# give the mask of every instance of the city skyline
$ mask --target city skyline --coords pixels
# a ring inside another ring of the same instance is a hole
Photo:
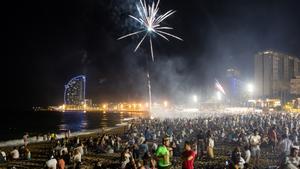
[[[4,95],[6,101],[2,102],[2,107],[29,108],[35,105],[55,105],[63,102],[64,83],[76,75],[85,74],[89,80],[87,87],[87,97],[97,101],[108,100],[120,100],[146,98],[145,59],[149,52],[146,45],[141,46],[141,50],[136,53],[132,53],[132,48],[136,45],[131,40],[117,41],[116,39],[125,33],[134,29],[136,25],[127,19],[128,14],[136,12],[134,10],[136,1],[132,0],[125,1],[114,0],[112,1],[78,1],[70,3],[66,1],[34,1],[16,4],[8,4],[8,11],[7,32],[4,37],[8,46],[3,62],[7,65],[2,68],[6,81]],[[224,71],[233,67],[239,70],[244,78],[249,81],[254,79],[254,56],[257,52],[264,51],[269,49],[295,56],[299,58],[300,54],[299,46],[300,42],[298,31],[299,27],[300,12],[297,8],[300,2],[290,1],[240,1],[236,0],[222,1],[203,0],[186,3],[179,1],[161,0],[162,8],[176,9],[175,17],[170,17],[167,23],[175,27],[178,35],[184,39],[184,43],[173,41],[168,44],[164,42],[153,41],[157,58],[155,63],[151,64],[151,70],[153,78],[153,90],[154,96],[175,98],[175,94],[180,97],[182,93],[207,92],[211,84],[217,79],[221,78]]]

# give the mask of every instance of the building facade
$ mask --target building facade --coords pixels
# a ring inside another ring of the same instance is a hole
[[[65,86],[64,99],[64,104],[67,105],[80,105],[84,103],[85,101],[85,93],[86,81],[86,77],[82,75],[75,77],[70,80]]]
[[[237,105],[241,100],[241,96],[240,71],[234,68],[228,68],[226,71],[226,76],[224,80],[224,85],[226,92],[226,94],[228,98],[231,105]]]
[[[296,76],[300,75],[300,62],[299,58],[273,51],[269,50],[260,52],[255,55],[255,66],[254,70],[255,86],[255,96],[258,98],[272,98],[281,99],[282,102],[284,102],[291,97],[290,86],[290,80]]]
[[[291,94],[297,97],[299,97],[300,95],[300,76],[296,76],[295,78],[291,79],[290,84],[290,90]]]

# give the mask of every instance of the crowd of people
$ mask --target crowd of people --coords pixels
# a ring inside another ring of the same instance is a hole
[[[75,137],[49,140],[55,145],[49,151],[49,158],[45,163],[45,167],[51,169],[63,169],[67,166],[77,169],[81,167],[83,157],[87,154],[119,154],[119,161],[109,168],[132,169],[156,169],[181,168],[185,169],[204,168],[231,168],[235,169],[258,168],[262,168],[264,160],[268,160],[270,167],[279,168],[296,169],[300,167],[299,146],[300,118],[300,114],[294,114],[283,112],[272,112],[268,113],[254,113],[227,115],[217,114],[200,114],[201,116],[190,118],[185,117],[179,118],[157,119],[139,119],[134,121],[128,125],[124,133],[120,134],[112,134],[102,133],[96,137],[83,138]],[[19,150],[16,148],[9,153],[11,159],[25,158],[29,160],[31,155],[27,146],[28,142],[24,139],[23,149]],[[211,165],[207,167],[205,162],[214,161],[221,156],[226,157]],[[101,161],[97,161],[94,165],[94,168],[108,168],[101,163]],[[227,145],[229,148],[228,152],[217,152]],[[0,160],[7,160],[1,151]]]
[[[208,115],[204,117],[195,118],[191,119],[187,118],[182,118],[159,120],[160,119],[148,120],[143,120],[135,126],[132,126],[125,138],[130,141],[129,145],[132,149],[133,159],[143,159],[150,156],[157,162],[156,167],[163,168],[166,166],[161,165],[161,159],[157,161],[160,151],[169,151],[168,157],[170,162],[170,166],[176,167],[177,161],[183,161],[182,168],[194,168],[192,167],[183,167],[187,159],[196,160],[195,157],[200,160],[211,160],[215,158],[214,150],[215,146],[220,147],[224,145],[231,145],[233,150],[229,158],[225,163],[225,167],[232,168],[251,168],[260,168],[261,154],[263,153],[265,159],[273,161],[275,166],[285,168],[299,168],[300,164],[300,158],[298,157],[299,147],[299,132],[300,116],[283,112],[273,113],[251,113],[239,115],[223,116]],[[140,151],[139,147],[142,145],[140,140],[145,140],[152,143],[152,150],[146,151],[151,154],[144,157],[143,152],[138,156],[133,154]],[[163,149],[157,145],[159,140],[165,136],[169,137],[170,143],[161,142],[168,148]],[[190,146],[195,155],[191,154],[194,158],[191,158],[183,152]],[[154,164],[146,161],[146,164]],[[204,165],[199,167],[205,168]]]

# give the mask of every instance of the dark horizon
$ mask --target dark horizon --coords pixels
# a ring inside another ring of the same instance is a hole
[[[135,9],[136,0],[93,0],[91,1],[45,1],[11,2],[5,5],[7,20],[4,24],[8,29],[4,34],[4,40],[7,44],[2,61],[2,70],[5,81],[4,86],[4,101],[0,103],[3,108],[27,109],[36,106],[56,105],[63,102],[64,85],[73,77],[82,74],[87,75],[87,98],[91,98],[96,103],[103,101],[137,100],[146,97],[146,58],[150,59],[148,45],[144,44],[138,52],[133,52],[135,46],[138,42],[136,38],[118,41],[117,38],[134,30],[134,22],[128,17]],[[165,12],[170,9],[177,10],[175,14],[166,20],[165,24],[176,28],[172,32],[183,38],[183,42],[172,39],[169,43],[159,37],[154,40],[154,48],[155,62],[151,64],[153,95],[159,98],[168,98],[178,94],[198,92],[203,93],[207,92],[216,78],[221,78],[226,69],[232,67],[237,68],[241,72],[243,80],[253,80],[253,70],[254,54],[260,51],[271,49],[280,52],[300,57],[300,35],[298,31],[300,27],[299,1],[239,0],[194,0],[187,3],[177,0],[161,0],[160,11]]]

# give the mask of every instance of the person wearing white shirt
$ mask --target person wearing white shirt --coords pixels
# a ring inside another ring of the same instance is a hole
[[[52,155],[48,161],[46,161],[46,167],[49,169],[56,169],[57,163],[57,161]]]
[[[250,136],[250,140],[249,140],[251,147],[251,151],[253,158],[254,156],[255,161],[255,165],[258,166],[259,166],[258,163],[259,163],[260,153],[261,136],[259,134],[257,129],[255,130],[254,131],[254,135]]]
[[[83,149],[84,145],[82,143],[77,147],[76,148],[82,156],[84,153]]]
[[[14,147],[13,151],[10,152],[10,154],[13,160],[14,159],[19,159],[19,155],[20,157],[18,149],[15,147]]]
[[[0,154],[2,157],[4,161],[8,160],[6,158],[6,153],[4,151],[0,151],[1,154]]]
[[[245,147],[245,156],[244,160],[245,158],[245,163],[249,163],[251,158],[251,153],[250,148],[247,144]]]
[[[290,156],[286,157],[282,165],[283,168],[294,169],[299,169],[300,167],[300,158],[298,154],[299,154],[299,146],[294,146],[291,148],[291,152]]]
[[[280,154],[280,158],[279,156],[280,160],[286,159],[284,158],[287,157],[289,154],[290,156],[290,150],[293,145],[292,141],[288,138],[286,134],[284,134],[283,137],[283,139],[279,142],[278,147]]]
[[[60,155],[62,156],[63,155],[63,151],[66,153],[68,153],[68,150],[66,146],[64,145],[60,151]]]
[[[208,157],[211,159],[215,158],[214,157],[214,141],[211,135],[212,134],[208,134],[208,142],[207,149]]]
[[[81,155],[78,149],[75,149],[74,156],[73,157],[74,165],[74,169],[80,168],[81,162]]]

